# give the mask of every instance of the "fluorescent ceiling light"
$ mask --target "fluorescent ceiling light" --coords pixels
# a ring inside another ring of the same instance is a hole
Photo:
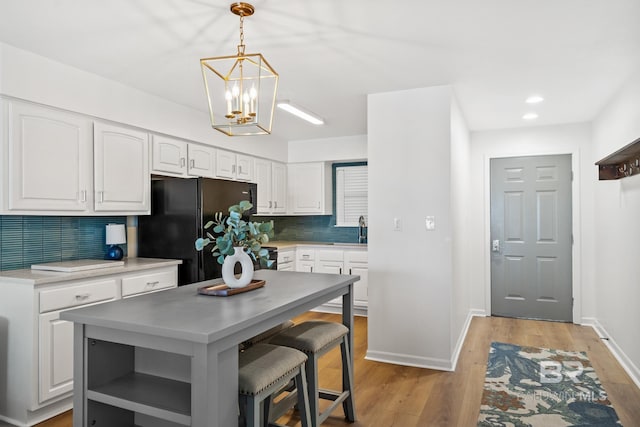
[[[541,102],[545,100],[544,99],[542,96],[536,95],[532,95],[528,97],[525,102],[528,104],[536,104]]]
[[[522,118],[525,120],[534,120],[538,118],[538,114],[533,112],[531,112],[523,115]]]
[[[315,125],[324,125],[324,120],[311,112],[305,111],[301,108],[293,105],[288,101],[277,101],[277,107],[290,113]]]

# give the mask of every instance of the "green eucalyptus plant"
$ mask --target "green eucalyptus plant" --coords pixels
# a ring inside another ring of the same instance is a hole
[[[226,218],[221,211],[214,214],[214,221],[209,221],[204,225],[205,231],[213,227],[212,232],[219,236],[215,237],[210,231],[205,232],[207,237],[195,239],[195,249],[200,251],[212,243],[216,242],[211,250],[212,256],[216,257],[218,263],[222,265],[226,256],[235,254],[234,247],[242,247],[245,252],[251,256],[254,261],[259,260],[261,266],[270,268],[275,261],[269,259],[267,250],[261,247],[274,236],[274,225],[272,221],[262,223],[246,221],[242,219],[243,214],[254,206],[248,201],[241,201],[237,205],[233,205],[228,208],[229,214]]]

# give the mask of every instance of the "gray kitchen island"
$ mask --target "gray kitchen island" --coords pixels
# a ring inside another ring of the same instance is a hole
[[[259,270],[253,278],[267,281],[264,287],[244,293],[225,297],[198,295],[197,287],[217,283],[220,279],[188,285],[150,295],[62,312],[62,319],[74,322],[74,427],[97,426],[119,427],[142,426],[165,427],[183,426],[206,427],[235,427],[238,423],[237,391],[238,375],[238,344],[283,322],[339,296],[343,298],[343,323],[353,332],[353,285],[359,276]],[[349,340],[353,349],[353,337],[350,331]]]

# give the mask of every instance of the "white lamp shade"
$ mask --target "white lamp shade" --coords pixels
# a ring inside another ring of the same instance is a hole
[[[126,243],[126,239],[125,224],[106,224],[106,245],[113,245],[122,244]]]

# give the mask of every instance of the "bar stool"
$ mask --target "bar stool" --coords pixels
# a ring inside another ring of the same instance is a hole
[[[305,366],[312,426],[317,427],[327,418],[336,407],[342,403],[345,415],[350,420],[354,420],[355,416],[353,394],[353,378],[348,337],[348,328],[341,323],[322,321],[306,321],[283,330],[274,336],[269,342],[273,344],[295,348],[305,353],[308,357],[308,361]],[[320,390],[318,386],[318,359],[339,344],[341,345],[343,387],[343,391]],[[321,413],[319,407],[319,399],[329,400],[334,402]]]
[[[240,344],[240,349],[242,350],[252,346],[259,343],[264,343],[281,331],[294,325],[294,321],[288,320],[259,334],[245,341]]]
[[[311,427],[311,422],[306,381],[304,372],[307,356],[296,349],[269,344],[259,343],[239,353],[239,376],[238,381],[240,412],[240,424],[249,427],[278,426],[274,423],[269,423],[269,410],[273,394],[278,392],[293,379],[296,387],[298,409],[303,427]]]

